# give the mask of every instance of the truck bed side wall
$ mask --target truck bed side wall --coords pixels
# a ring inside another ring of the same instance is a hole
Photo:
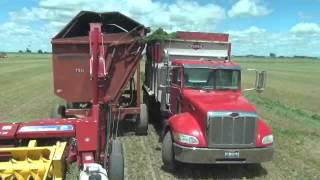
[[[169,67],[165,59],[161,57],[163,54],[163,48],[161,45],[153,44],[148,46],[147,54],[147,58],[145,66],[145,84],[153,94],[156,101],[161,103],[161,108],[162,110],[166,109],[166,104],[168,104],[169,96],[169,92],[168,92],[166,87],[170,86],[169,85]]]
[[[170,82],[170,70],[172,67],[172,62],[177,59],[190,60],[202,60],[206,59],[215,60],[224,60],[228,57],[230,44],[228,42],[222,41],[195,40],[195,39],[169,39],[171,40],[166,40],[162,43],[158,42],[148,44],[146,52],[147,58],[145,66],[145,86],[147,86],[150,92],[149,95],[153,95],[155,100],[161,104],[161,111],[167,110],[166,106],[169,107],[169,100],[170,94],[169,90]]]

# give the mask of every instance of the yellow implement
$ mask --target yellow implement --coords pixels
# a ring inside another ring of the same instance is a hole
[[[30,140],[27,147],[1,148],[0,149],[0,154],[9,154],[10,156],[9,160],[5,162],[0,162],[0,180],[42,180],[49,179],[62,180],[64,173],[64,154],[66,146],[66,142],[57,142],[56,145],[50,146],[36,147],[37,143],[36,140]]]

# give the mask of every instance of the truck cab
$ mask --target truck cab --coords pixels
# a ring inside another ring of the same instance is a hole
[[[229,164],[245,164],[260,163],[272,160],[273,154],[273,137],[271,128],[266,123],[258,114],[255,106],[244,97],[241,82],[241,78],[242,70],[239,64],[233,62],[230,58],[230,44],[226,38],[221,38],[223,34],[213,34],[191,33],[187,37],[185,31],[179,38],[168,43],[169,45],[163,44],[157,46],[162,47],[164,54],[162,60],[153,62],[152,69],[146,75],[154,74],[147,77],[144,88],[149,104],[160,104],[152,108],[159,106],[164,118],[164,134],[162,148],[162,159],[165,167],[172,169],[175,167],[177,161],[185,163],[214,164],[220,163]],[[260,72],[256,71],[256,80],[255,87],[250,89],[262,92],[265,86],[266,72]],[[193,49],[193,44],[197,44],[197,49]],[[162,54],[153,52],[153,55]],[[148,60],[145,67],[147,71]],[[149,79],[153,83],[148,84]],[[191,35],[192,39],[188,39]]]

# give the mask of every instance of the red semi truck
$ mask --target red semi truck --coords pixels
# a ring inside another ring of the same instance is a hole
[[[228,34],[184,32],[177,32],[176,38],[162,41],[149,43],[147,47],[147,58],[145,66],[144,99],[148,106],[151,116],[158,112],[162,114],[162,119],[166,119],[164,125],[162,151],[162,157],[164,165],[167,169],[172,169],[176,166],[176,162],[210,164],[218,163],[235,164],[246,164],[266,162],[271,160],[273,156],[273,139],[272,130],[262,118],[258,115],[255,107],[242,95],[241,80],[241,69],[240,65],[230,60],[231,45],[228,41]],[[265,89],[266,71],[259,72],[255,70],[256,74],[255,87],[250,89],[261,92]]]

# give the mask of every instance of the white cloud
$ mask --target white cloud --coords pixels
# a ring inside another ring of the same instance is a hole
[[[12,21],[17,22],[29,22],[35,19],[36,18],[34,12],[24,7],[21,11],[17,12],[9,12],[9,16],[10,16]]]
[[[35,51],[40,49],[48,51],[50,47],[50,36],[47,32],[42,29],[37,30],[31,29],[31,27],[27,25],[12,22],[8,22],[1,25],[0,26],[0,38],[3,43],[1,45],[1,50],[9,51],[13,51],[24,50],[27,48],[31,49]]]
[[[299,23],[295,25],[291,28],[290,32],[297,34],[320,34],[320,25],[319,25],[315,23],[311,23],[301,22],[303,23]]]
[[[111,11],[118,11],[153,29],[158,27],[162,27],[170,31],[182,30],[191,31],[202,31],[215,32],[216,27],[226,18],[226,13],[224,8],[213,3],[201,4],[194,0],[179,0],[169,3],[151,0],[137,0],[133,1],[119,0],[75,0],[71,1],[61,0],[40,0],[38,6],[27,8],[23,8],[19,11],[9,13],[10,19],[6,22],[0,25],[0,38],[2,42],[0,50],[11,51],[23,50],[27,47],[35,51],[39,49],[47,51],[51,51],[51,46],[50,42],[52,37],[81,10],[86,10],[102,12]],[[320,51],[316,51],[320,46],[320,28],[318,24],[312,23],[299,23],[284,33],[268,32],[266,29],[254,26],[243,29],[229,30],[231,40],[233,44],[233,50],[235,54],[254,54],[267,55],[271,52],[281,55],[305,55],[320,56]],[[239,0],[231,9],[228,13],[230,17],[253,16],[259,16],[269,14],[271,11],[258,0]]]
[[[267,34],[265,29],[254,26],[252,26],[248,28],[243,30],[231,30],[226,32],[230,34],[231,43],[232,41],[233,45],[233,49],[234,49],[236,54],[259,54],[261,55],[266,53],[261,51],[263,49],[257,49],[258,47],[260,48],[265,45],[262,42],[262,38],[266,36]]]
[[[232,30],[228,31],[232,43],[233,49],[233,54],[238,55],[245,55],[249,54],[262,55],[267,56],[270,52],[275,53],[278,55],[292,56],[296,55],[315,56],[320,56],[320,51],[311,51],[320,47],[320,35],[300,34],[298,35],[294,33],[286,32],[269,32],[265,29],[254,26],[249,27],[249,28],[241,30]]]
[[[65,24],[81,10],[87,10],[103,12],[106,11],[119,11],[127,15],[148,26],[155,27],[163,27],[170,31],[181,30],[204,30],[208,31],[213,28],[227,16],[224,8],[212,3],[201,5],[195,1],[185,0],[178,0],[170,4],[162,3],[156,1],[148,0],[124,1],[126,0],[75,0],[71,1],[59,0],[41,0],[39,3],[39,7],[29,9],[25,8],[17,12],[10,12],[10,16],[13,21],[18,21],[23,23],[40,20],[48,24],[52,24],[52,26],[63,23]]]
[[[65,10],[58,9],[56,8],[50,9],[39,7],[35,7],[28,9],[29,8],[24,8],[20,11],[13,12],[9,12],[11,22],[17,22],[22,24],[26,24],[39,21],[45,24],[51,24],[55,27],[58,23],[63,24],[65,25],[69,20],[79,12],[78,10],[74,10],[68,9],[70,10],[63,9]],[[60,26],[56,28],[60,28],[63,26]]]
[[[3,24],[0,27],[0,32],[1,30],[2,34],[4,34],[8,36],[14,36],[18,35],[18,36],[22,35],[23,36],[28,35],[32,32],[29,26],[25,25],[20,25],[13,22],[7,22]]]
[[[266,32],[266,30],[262,28],[259,28],[255,26],[250,26],[250,27],[244,30],[235,30],[237,31],[232,30],[228,31],[229,34],[235,36],[246,36],[251,35],[249,36],[255,35],[259,35]]]
[[[76,9],[80,7],[82,7],[88,4],[88,0],[74,0],[70,1],[60,0],[40,0],[39,5],[40,7],[48,9],[68,10],[71,10]],[[97,3],[95,2],[90,2],[93,3]]]
[[[171,25],[175,27],[172,29],[188,30],[199,31],[203,30],[205,31],[212,30],[216,24],[225,18],[225,13],[224,9],[214,4],[207,4],[206,6],[202,6],[195,2],[181,1],[177,1],[177,3],[169,6],[168,10],[169,10]]]
[[[0,24],[1,32],[6,32],[10,30],[6,26],[20,26],[11,28],[11,35],[18,34],[25,34],[24,43],[20,43],[4,35],[0,35],[1,40],[5,40],[7,46],[2,46],[0,50],[14,50],[25,49],[27,46],[32,47],[33,43],[36,51],[40,43],[44,46],[46,51],[51,50],[50,39],[56,34],[77,14],[82,10],[86,10],[99,12],[114,11],[118,11],[153,29],[162,27],[168,31],[186,30],[197,31],[212,31],[219,23],[225,19],[226,15],[225,9],[213,3],[201,4],[194,0],[179,0],[169,3],[164,3],[159,1],[149,0],[137,0],[133,1],[119,0],[74,0],[70,1],[62,0],[40,0],[37,6],[28,8],[23,8],[18,11],[9,12],[9,21],[4,24]],[[33,23],[41,24],[41,28],[32,27]],[[42,35],[37,36],[38,33]],[[22,36],[20,41],[22,41]]]
[[[272,11],[269,9],[264,5],[260,3],[260,0],[239,0],[238,2],[234,4],[230,10],[228,12],[228,16],[231,17],[242,17],[259,16],[264,16],[270,14]]]

